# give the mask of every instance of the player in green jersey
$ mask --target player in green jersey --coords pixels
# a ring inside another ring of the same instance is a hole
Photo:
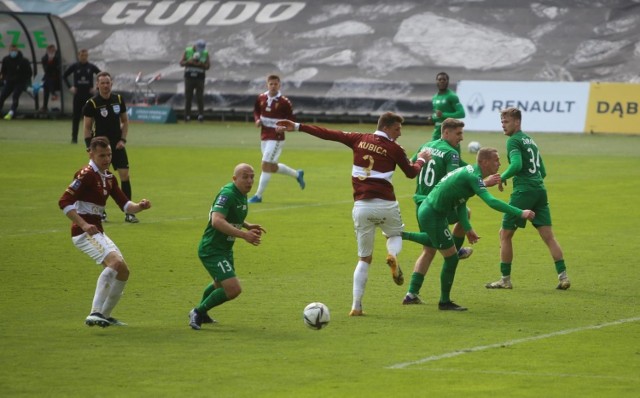
[[[439,91],[432,98],[432,102],[433,114],[428,119],[429,122],[433,122],[435,126],[432,136],[432,140],[436,140],[441,138],[441,123],[448,118],[453,118],[460,119],[465,117],[465,113],[464,108],[455,92],[449,88],[449,78],[448,74],[444,72],[439,72],[436,77],[436,83]]]
[[[498,211],[520,218],[533,220],[536,214],[530,210],[524,210],[510,205],[492,196],[487,190],[483,179],[497,173],[500,165],[499,156],[496,149],[487,147],[480,150],[477,156],[477,164],[458,168],[448,174],[439,182],[422,203],[418,211],[418,219],[421,231],[429,235],[424,245],[426,252],[426,261],[430,264],[435,255],[437,249],[444,256],[444,262],[440,277],[441,281],[441,294],[438,306],[440,310],[464,311],[467,309],[454,303],[449,299],[459,258],[449,227],[449,212],[455,211],[470,243],[475,244],[480,238],[473,229],[468,219],[466,203],[469,198],[476,195],[492,208]]]
[[[417,179],[416,191],[413,197],[416,207],[416,214],[422,202],[445,175],[461,166],[468,165],[461,158],[459,153],[456,149],[463,140],[463,131],[464,123],[458,119],[448,118],[442,123],[442,135],[441,139],[424,143],[417,152],[429,149],[433,157],[422,169]],[[416,261],[408,291],[402,304],[421,304],[422,302],[418,295],[423,283],[430,264],[428,248],[423,246],[423,251]],[[455,224],[453,228],[453,239],[458,252],[459,259],[467,259],[473,252],[472,247],[462,247],[465,239],[465,232],[458,220],[456,212],[451,211],[448,216],[449,224]],[[403,232],[403,239],[411,240],[424,245],[425,239],[429,239],[425,233]],[[491,184],[485,181],[485,185],[495,185],[500,181],[496,181]],[[466,213],[470,218],[470,212],[468,208]],[[417,153],[412,160],[416,161]]]
[[[508,157],[510,165],[506,171],[501,174],[502,183],[513,176],[513,190],[509,203],[514,206],[530,208],[536,212],[536,218],[531,222],[547,246],[553,259],[558,277],[557,289],[566,290],[571,286],[566,271],[563,252],[553,233],[551,218],[546,189],[543,181],[546,175],[545,167],[537,146],[533,139],[521,131],[521,123],[522,115],[520,110],[516,108],[508,108],[501,111],[501,122],[504,133],[508,137],[507,142]],[[502,277],[499,281],[486,284],[486,288],[499,289],[512,289],[512,283],[510,278],[513,255],[512,239],[517,229],[526,227],[526,221],[505,215],[500,232],[500,253],[501,261],[500,266]],[[501,182],[499,189],[504,189]]]
[[[241,238],[255,246],[260,245],[262,233],[266,231],[258,224],[252,224],[245,221],[248,211],[247,196],[253,185],[255,176],[254,169],[250,165],[242,163],[234,167],[233,182],[222,187],[215,199],[209,213],[209,220],[199,245],[198,254],[202,263],[214,281],[206,287],[199,305],[189,312],[189,326],[195,330],[200,330],[202,323],[216,322],[206,313],[212,308],[237,297],[241,292],[241,287],[235,272],[233,253],[232,249],[236,238]]]

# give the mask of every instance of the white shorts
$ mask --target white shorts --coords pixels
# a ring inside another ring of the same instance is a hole
[[[264,162],[277,164],[283,149],[285,141],[271,140],[261,141],[262,161]]]
[[[92,236],[91,236],[85,232],[81,235],[72,237],[72,241],[77,248],[90,257],[98,264],[102,264],[107,255],[112,252],[116,252],[121,256],[122,256],[121,252],[112,240],[104,233],[98,233]]]
[[[368,199],[355,202],[352,213],[354,224],[358,248],[358,257],[365,257],[372,256],[376,230],[377,226],[389,237],[401,235],[404,228],[398,202],[379,199]]]

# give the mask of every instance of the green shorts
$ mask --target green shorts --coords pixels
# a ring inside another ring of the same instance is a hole
[[[429,238],[425,245],[440,250],[445,250],[455,245],[449,228],[448,214],[439,212],[433,209],[425,200],[421,205],[418,211],[419,216],[418,219],[420,230],[421,232],[425,232]]]
[[[450,225],[457,223],[458,221],[459,223],[459,218],[456,209],[455,209],[448,211],[447,218]],[[420,203],[416,205],[416,217],[419,222],[419,214],[420,206],[423,201],[420,202]],[[467,207],[467,212],[469,211]]]
[[[236,277],[234,265],[233,255],[232,251],[227,253],[223,253],[206,256],[201,256],[199,257],[203,265],[214,280],[219,282],[231,278]]]
[[[548,201],[547,192],[544,190],[520,191],[514,191],[511,195],[509,204],[524,210],[533,210],[535,213],[535,217],[532,223],[536,228],[542,226],[552,226],[551,217]],[[502,228],[506,230],[514,230],[518,228],[525,228],[527,220],[520,217],[504,214],[502,224]]]

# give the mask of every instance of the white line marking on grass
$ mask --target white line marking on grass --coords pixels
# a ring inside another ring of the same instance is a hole
[[[486,374],[524,376],[563,378],[575,378],[598,379],[606,379],[626,381],[637,381],[638,379],[633,377],[609,376],[586,374],[573,374],[553,373],[535,372],[513,371],[491,371],[473,370],[449,368],[428,368],[426,369],[420,369],[420,371],[441,372],[448,372],[446,373],[456,372],[468,374],[470,373],[481,374]]]
[[[611,322],[598,325],[592,325],[578,328],[563,330],[546,334],[518,339],[508,341],[489,345],[480,346],[454,351],[447,353],[428,357],[413,361],[395,364],[385,368],[389,369],[402,369],[407,367],[454,357],[469,353],[477,352],[494,348],[498,348],[539,340],[545,339],[557,336],[565,335],[588,330],[600,329],[605,327],[614,326],[622,324],[640,321],[640,317],[633,318],[630,318],[618,320]]]

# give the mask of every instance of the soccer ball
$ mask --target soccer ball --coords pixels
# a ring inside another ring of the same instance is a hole
[[[481,145],[479,142],[475,141],[470,141],[468,145],[468,151],[471,153],[476,153],[480,150],[481,146]]]
[[[192,56],[192,57],[194,60],[198,60],[200,57],[200,53],[198,52],[194,52]]]
[[[303,320],[306,325],[310,328],[315,330],[319,330],[327,326],[330,320],[330,313],[328,308],[325,304],[318,302],[314,302],[309,304],[304,308],[303,313]]]

